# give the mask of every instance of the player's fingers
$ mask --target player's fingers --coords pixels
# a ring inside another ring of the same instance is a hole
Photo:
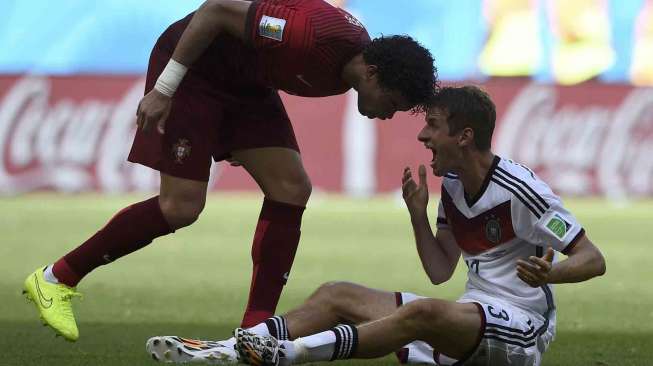
[[[536,265],[542,270],[546,272],[550,271],[551,267],[551,262],[546,260],[542,258],[536,257],[531,256],[530,258],[529,256],[529,260]]]
[[[420,165],[418,171],[419,181],[419,185],[422,186],[426,186],[426,169],[424,165]]]
[[[528,268],[532,270],[537,270],[538,267],[534,264],[520,259],[521,260],[517,260],[516,265],[525,268]]]
[[[527,276],[532,279],[543,278],[543,274],[541,272],[538,268],[528,267],[520,265],[519,264],[516,268],[517,273],[521,273],[522,275]]]
[[[534,282],[535,282],[541,279],[542,277],[540,273],[536,271],[532,271],[529,269],[521,267],[518,267],[517,270],[518,273]]]
[[[139,129],[142,128],[143,121],[142,120],[142,116],[139,114],[137,114],[136,119],[136,124]]]
[[[157,129],[158,133],[163,135],[165,132],[165,126],[166,118],[161,118],[157,123]]]
[[[140,118],[140,127],[143,131],[147,131],[149,126],[148,120],[146,116],[143,113]]]
[[[412,176],[411,172],[409,168],[406,168],[402,177],[402,184],[411,179],[412,177]]]
[[[532,280],[526,277],[525,277],[518,273],[517,275],[521,280],[527,284],[532,287],[538,287]]]
[[[554,250],[550,247],[548,247],[546,252],[544,256],[543,257],[544,260],[550,263],[553,261],[554,255]]]
[[[143,115],[143,131],[149,131],[149,130],[152,125],[151,117],[150,119],[144,112]]]
[[[416,186],[415,182],[411,179],[412,180],[405,181],[402,185],[402,191],[405,193],[411,193],[415,190]]]
[[[539,269],[535,268],[531,268],[520,266],[517,267],[517,272],[525,276],[538,283],[542,283],[545,282],[546,277],[546,273]]]

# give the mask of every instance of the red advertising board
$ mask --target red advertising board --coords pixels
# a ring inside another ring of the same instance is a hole
[[[125,161],[135,128],[135,109],[142,94],[143,80],[135,76],[89,76],[57,77],[17,76],[0,76],[0,193],[12,194],[36,190],[124,192],[136,190],[155,190],[158,186],[158,173]],[[498,79],[483,84],[497,105],[497,122],[493,145],[495,152],[531,167],[560,194],[622,196],[653,196],[653,89],[590,82],[568,87],[534,84],[524,79]],[[423,123],[423,117],[401,113],[390,121],[370,121],[356,114],[355,95],[310,99],[283,95],[299,141],[305,166],[317,190],[365,195],[399,190],[402,167],[428,163],[432,155],[415,139]],[[210,187],[215,190],[251,190],[257,187],[242,169],[215,164]],[[431,185],[436,188],[439,180],[431,179]]]

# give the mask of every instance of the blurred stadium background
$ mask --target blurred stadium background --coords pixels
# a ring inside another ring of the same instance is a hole
[[[197,224],[91,275],[79,288],[88,298],[78,305],[82,339],[74,345],[65,344],[40,327],[31,306],[23,305],[18,293],[22,280],[34,267],[54,260],[98,230],[117,209],[158,189],[158,173],[125,161],[134,131],[134,114],[142,92],[149,53],[157,37],[168,25],[201,5],[201,0],[128,1],[124,0],[87,1],[3,0],[0,4],[0,263],[0,348],[11,350],[1,365],[85,365],[150,364],[141,348],[146,337],[163,332],[198,337],[220,337],[239,322],[249,281],[249,248],[260,200],[255,184],[241,169],[215,163],[207,209]],[[559,338],[545,358],[545,365],[650,365],[653,334],[653,288],[649,286],[653,208],[653,0],[345,0],[332,2],[349,10],[365,24],[371,35],[410,34],[433,51],[443,84],[476,83],[489,91],[497,104],[498,118],[493,145],[495,152],[530,166],[568,201],[608,259],[608,275],[586,284],[558,286]],[[423,120],[405,113],[384,124],[357,115],[354,93],[335,97],[308,100],[283,95],[315,190],[304,223],[302,244],[279,310],[289,309],[325,280],[346,279],[390,290],[401,289],[453,299],[461,293],[465,273],[460,267],[451,285],[430,287],[414,252],[409,224],[398,196],[401,168],[430,161],[430,155],[415,140]],[[435,197],[439,191],[438,180],[429,179]]]

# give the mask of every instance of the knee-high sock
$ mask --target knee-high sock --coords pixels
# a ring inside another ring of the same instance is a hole
[[[288,278],[299,241],[300,235],[301,218],[305,207],[288,204],[265,199],[262,208],[254,237],[252,251],[253,271],[248,302],[241,326],[247,328],[262,322],[266,319],[273,316],[282,290]]]
[[[165,219],[156,196],[148,200],[131,205],[118,212],[103,228],[81,245],[54,263],[52,271],[60,282],[72,287],[76,286],[83,277],[99,266],[109,263],[121,257],[137,250],[149,244],[155,238],[174,232]]]
[[[346,325],[340,325],[330,330],[305,337],[295,339],[294,341],[280,341],[281,345],[281,354],[280,365],[283,366],[313,362],[328,361],[351,358],[355,353],[358,346],[358,334],[356,326]]]

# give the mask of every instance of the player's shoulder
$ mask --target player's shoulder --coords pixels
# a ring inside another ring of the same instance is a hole
[[[344,26],[352,31],[366,31],[365,26],[354,16],[343,8],[335,6],[324,0],[303,0],[302,4],[305,14],[313,24],[314,27],[324,26],[324,31],[338,25]]]
[[[509,159],[501,158],[495,169],[492,173],[492,181],[502,190],[525,205],[524,206],[541,214],[548,209],[550,201],[558,199],[547,183],[540,178],[527,166]]]
[[[531,181],[536,181],[540,180],[535,174],[533,170],[521,163],[516,162],[510,159],[504,158],[499,157],[499,161],[496,167],[495,172],[505,175],[512,176]]]

